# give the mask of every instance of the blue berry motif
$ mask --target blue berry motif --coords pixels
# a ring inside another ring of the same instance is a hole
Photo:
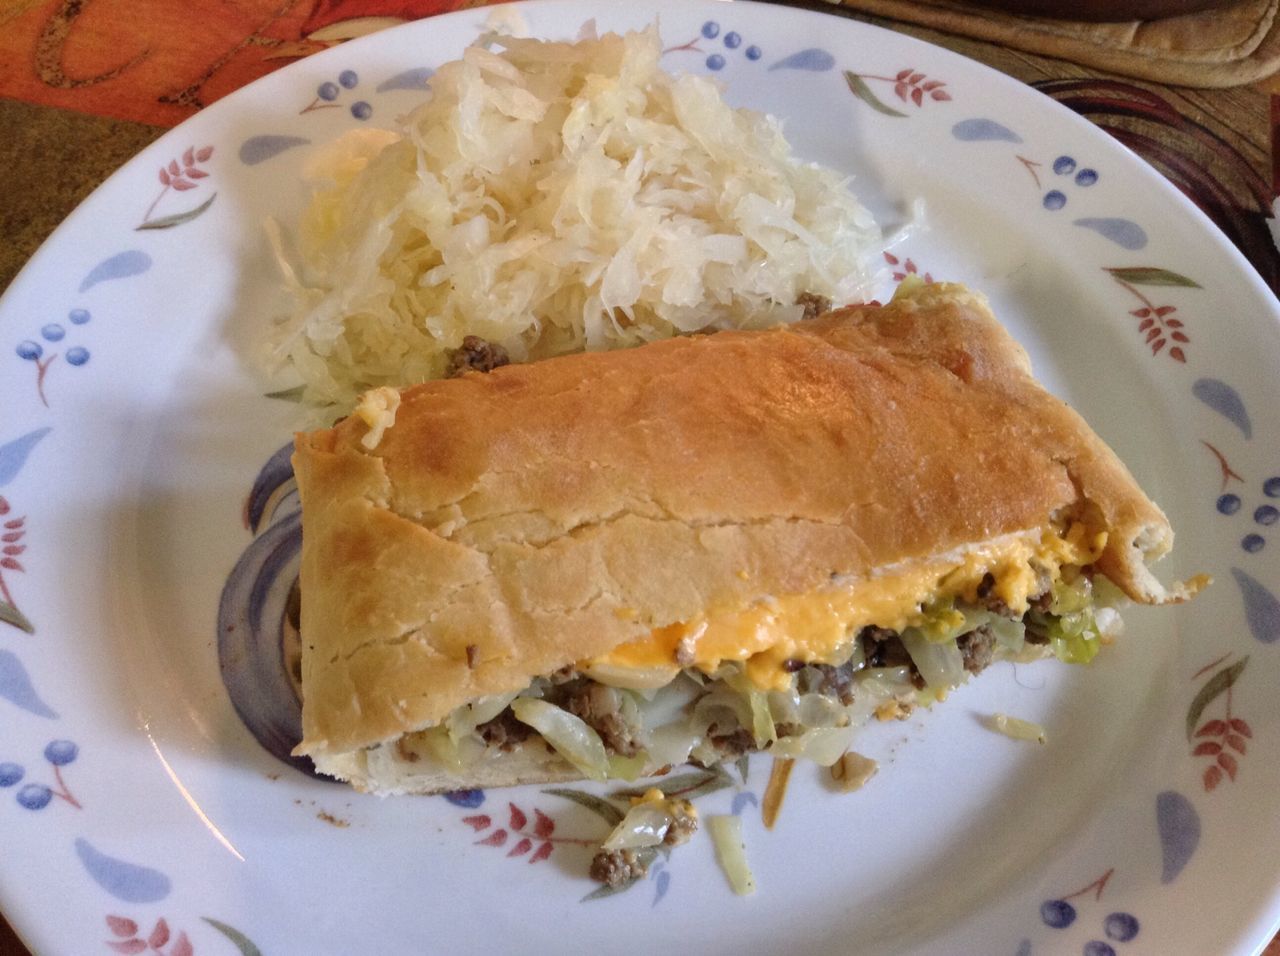
[[[1062,900],[1046,900],[1040,907],[1041,920],[1048,926],[1055,929],[1062,929],[1071,925],[1076,919],[1076,909],[1069,902]]]
[[[713,39],[719,35],[720,27],[718,23],[714,21],[707,21],[702,25],[701,32],[704,38]]]
[[[485,795],[483,789],[472,789],[448,792],[444,794],[445,800],[457,806],[470,809],[478,807],[485,801]]]
[[[753,45],[746,49],[745,54],[748,60],[755,61],[760,59],[763,54],[760,47]]]
[[[43,348],[39,343],[29,340],[25,340],[19,343],[15,351],[19,357],[25,360],[34,361],[39,359],[43,353]]]
[[[719,54],[712,54],[706,58],[706,66],[713,71],[719,71],[724,67],[726,62],[724,57]]]
[[[1262,528],[1269,528],[1280,522],[1280,507],[1267,503],[1261,503],[1252,510],[1252,519],[1254,524]],[[1222,515],[1233,516],[1243,508],[1243,500],[1239,494],[1225,493],[1216,498],[1215,507]],[[1255,530],[1241,537],[1240,546],[1247,554],[1256,554],[1266,547],[1266,538]],[[1262,494],[1269,498],[1280,498],[1280,476],[1269,476],[1262,484]]]
[[[42,327],[41,331],[41,335],[46,341],[55,342],[62,340],[65,336],[66,332],[64,327],[56,323],[51,323]]]
[[[1123,912],[1116,912],[1108,915],[1104,921],[1104,932],[1108,939],[1120,942],[1127,942],[1133,939],[1139,932],[1139,922],[1133,915]]]
[[[1112,946],[1105,942],[1095,940],[1091,940],[1084,945],[1083,950],[1083,956],[1116,956],[1116,951]]]
[[[736,32],[731,31],[725,35],[723,41],[725,46],[730,49],[736,49],[742,44],[742,36]]]
[[[86,348],[76,346],[67,350],[66,355],[67,362],[73,366],[82,366],[88,362],[90,354]]]
[[[91,317],[91,313],[87,310],[80,308],[71,310],[68,314],[68,318],[71,323],[77,325],[82,325],[88,323]]]
[[[316,87],[316,100],[299,112],[305,113],[318,109],[346,106],[338,102],[344,90],[354,90],[359,84],[359,77],[356,71],[346,68],[338,74],[336,81],[324,81]],[[353,117],[362,121],[367,120],[373,113],[373,107],[369,102],[361,100],[350,104],[347,108]]]
[[[1059,176],[1070,176],[1074,175],[1073,180],[1076,186],[1086,188],[1096,184],[1099,179],[1099,174],[1094,168],[1080,168],[1077,172],[1077,161],[1070,155],[1061,155],[1054,160],[1052,167],[1054,173]],[[1064,207],[1067,201],[1067,195],[1059,190],[1050,190],[1043,198],[1044,208],[1055,211]]]
[[[45,808],[57,796],[78,809],[80,805],[68,789],[61,774],[61,768],[75,761],[79,752],[79,745],[69,740],[55,740],[48,743],[43,752],[44,757],[52,767],[56,788],[37,782],[28,782],[21,786],[15,793],[16,802],[25,809],[36,811]],[[24,766],[14,762],[2,762],[0,766],[0,788],[14,787],[24,780],[26,773]]]
[[[78,747],[75,743],[65,740],[57,740],[49,743],[44,750],[44,756],[49,763],[58,766],[64,766],[73,762],[78,754]]]
[[[48,805],[52,798],[52,792],[50,788],[42,784],[33,784],[24,785],[17,793],[17,800],[20,805],[29,810],[39,810]]]

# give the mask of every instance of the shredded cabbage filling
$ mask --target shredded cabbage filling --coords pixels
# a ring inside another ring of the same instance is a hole
[[[791,679],[786,690],[763,690],[750,682],[741,663],[722,663],[712,675],[688,667],[663,688],[639,690],[611,686],[569,668],[535,681],[518,695],[490,698],[456,709],[440,726],[403,737],[398,746],[407,760],[426,751],[454,770],[497,750],[510,750],[536,734],[589,779],[634,779],[647,769],[693,762],[707,767],[756,751],[780,757],[803,757],[823,766],[834,766],[849,750],[856,730],[874,717],[905,717],[915,705],[936,701],[996,660],[1032,660],[1050,653],[1067,662],[1085,663],[1117,632],[1119,591],[1092,570],[1069,567],[1019,618],[995,600],[988,608],[948,602],[930,610],[925,623],[899,633],[874,626],[861,629],[842,664],[788,661]]]

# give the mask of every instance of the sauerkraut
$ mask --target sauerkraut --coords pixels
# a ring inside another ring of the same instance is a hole
[[[794,158],[776,119],[726,104],[717,85],[707,78],[664,72],[658,33],[653,29],[568,43],[491,36],[433,74],[430,99],[408,116],[399,133],[364,131],[336,142],[308,171],[317,189],[282,260],[297,307],[274,331],[273,352],[298,372],[310,401],[347,406],[367,387],[410,384],[446,374],[449,354],[471,333],[503,346],[516,361],[580,350],[620,347],[704,329],[766,326],[799,318],[798,295],[809,292],[843,303],[870,294],[869,254],[879,249],[879,230],[840,174]]]

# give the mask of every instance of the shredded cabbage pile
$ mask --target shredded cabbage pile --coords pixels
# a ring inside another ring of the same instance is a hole
[[[274,353],[297,369],[309,401],[350,406],[362,389],[439,378],[466,334],[503,345],[515,361],[580,350],[620,347],[709,328],[766,326],[800,317],[797,296],[807,291],[846,303],[871,292],[870,254],[879,248],[879,230],[838,173],[795,160],[776,119],[727,105],[710,79],[663,72],[658,32],[650,30],[565,43],[491,36],[433,74],[430,100],[408,116],[400,135],[365,130],[338,141],[308,171],[318,187],[282,267],[298,306],[275,330]]]

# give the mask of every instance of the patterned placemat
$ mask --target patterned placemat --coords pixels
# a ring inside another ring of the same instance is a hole
[[[1099,23],[1050,19],[1006,13],[955,0],[831,0],[871,14],[1066,60],[1117,74],[1169,84],[1207,88],[1222,88],[1256,82],[1280,70],[1280,0],[1241,0],[1207,12],[1159,20]]]

